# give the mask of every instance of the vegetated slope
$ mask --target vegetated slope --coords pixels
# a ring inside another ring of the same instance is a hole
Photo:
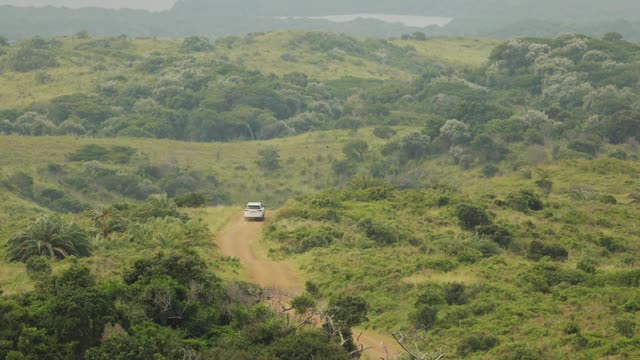
[[[377,329],[410,335],[418,331],[417,345],[424,353],[436,351],[458,358],[540,359],[562,357],[569,351],[577,357],[638,357],[637,338],[638,269],[639,235],[634,223],[640,214],[636,178],[640,169],[637,162],[603,158],[595,160],[567,161],[552,165],[533,166],[490,179],[471,178],[454,180],[446,176],[433,176],[430,186],[400,190],[383,181],[365,177],[356,179],[347,187],[300,197],[284,206],[265,229],[271,251],[295,260],[318,287],[322,294],[346,293],[365,297],[370,302],[369,325]],[[447,166],[436,161],[419,168],[429,172]]]
[[[218,276],[236,265],[235,261],[221,256],[214,250],[208,226],[195,217],[177,209],[176,204],[164,197],[152,197],[143,203],[121,202],[75,218],[52,215],[39,217],[24,227],[19,235],[10,239],[5,256],[19,262],[36,289],[30,291],[24,284],[18,289],[6,285],[3,277],[0,298],[0,315],[2,322],[0,357],[51,359],[66,358],[91,359],[146,359],[160,354],[167,359],[181,359],[186,356],[219,359],[237,358],[244,359],[261,358],[265,359],[298,358],[349,359],[348,350],[323,330],[303,326],[264,305],[265,293],[257,286],[243,282],[224,280]],[[223,209],[209,209],[207,216],[227,218]],[[47,248],[57,249],[54,253],[48,253]]]
[[[417,69],[396,62],[386,63],[380,61],[374,54],[384,42],[371,40],[368,45],[364,41],[337,35],[325,35],[330,42],[332,38],[345,40],[353,48],[359,48],[358,52],[350,52],[348,48],[340,49],[340,43],[314,47],[312,42],[301,43],[309,35],[301,32],[278,32],[260,35],[222,38],[211,49],[201,48],[202,52],[180,53],[182,41],[165,39],[91,38],[60,38],[58,42],[40,44],[24,43],[13,49],[0,45],[0,59],[5,61],[5,69],[1,75],[2,92],[0,96],[0,107],[27,106],[34,102],[40,102],[64,95],[99,92],[99,88],[113,80],[115,85],[128,79],[144,84],[154,83],[167,76],[178,61],[196,57],[198,62],[189,66],[214,74],[221,64],[227,64],[227,71],[233,70],[229,63],[267,74],[275,73],[281,76],[290,73],[303,73],[313,80],[333,80],[345,77],[408,80],[418,73]],[[452,64],[469,65],[482,65],[494,43],[489,40],[480,40],[480,45],[468,50],[466,39],[434,40],[434,48],[430,47],[431,42],[406,41],[397,50],[409,46],[419,46],[420,54],[412,60],[414,64],[453,59]],[[34,63],[33,68],[17,71],[7,63],[12,54],[21,47],[47,47],[39,55],[44,56],[49,55],[50,67],[44,63]],[[395,49],[389,43],[388,48]],[[295,43],[300,45],[291,47]]]

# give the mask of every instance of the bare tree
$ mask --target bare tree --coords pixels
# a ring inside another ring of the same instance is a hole
[[[400,332],[393,333],[392,336],[405,352],[410,356],[412,360],[441,360],[445,358],[445,353],[438,351],[431,352],[420,349],[419,344],[428,344],[428,339],[424,336],[419,335],[422,330],[416,330],[409,337]]]

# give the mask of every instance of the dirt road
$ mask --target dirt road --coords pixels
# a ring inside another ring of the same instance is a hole
[[[218,235],[216,241],[223,255],[239,258],[242,266],[246,268],[248,275],[248,280],[263,287],[276,289],[298,293],[302,293],[304,289],[303,282],[288,263],[276,262],[268,258],[257,242],[261,239],[261,234],[264,223],[256,222],[245,222],[242,215],[231,219]],[[360,337],[360,343],[371,350],[366,350],[366,355],[371,359],[385,359],[385,353],[384,343],[390,350],[389,360],[396,359],[399,352],[398,346],[391,337],[377,334],[365,330]],[[360,334],[361,330],[354,329],[354,336]]]
[[[261,222],[246,222],[241,215],[234,218],[226,225],[218,236],[216,242],[220,249],[223,255],[239,258],[243,267],[246,269],[250,281],[265,288],[273,288],[292,291],[300,294],[304,288],[303,284],[287,264],[275,262],[269,259],[265,254],[261,252],[257,243],[260,239],[263,225]]]

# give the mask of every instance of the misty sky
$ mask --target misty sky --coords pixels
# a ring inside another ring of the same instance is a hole
[[[0,0],[0,5],[31,6],[44,6],[48,5],[57,6],[63,6],[76,8],[81,7],[90,7],[119,8],[142,9],[153,10],[153,11],[169,9],[174,4],[176,0]]]

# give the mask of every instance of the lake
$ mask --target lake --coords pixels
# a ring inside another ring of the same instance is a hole
[[[296,16],[284,17],[279,17],[279,19],[311,19],[326,20],[338,23],[350,22],[359,19],[374,19],[390,23],[400,23],[406,26],[421,28],[432,26],[434,25],[442,27],[450,23],[454,19],[446,17],[423,16],[407,15],[377,14],[360,13],[362,14],[333,15],[313,17]]]

